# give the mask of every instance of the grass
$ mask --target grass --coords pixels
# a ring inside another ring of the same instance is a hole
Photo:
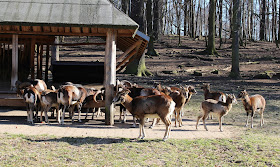
[[[280,140],[279,136],[257,134],[252,131],[247,131],[243,136],[231,139],[211,139],[183,140],[169,140],[166,142],[159,140],[142,140],[140,141],[129,139],[87,138],[77,138],[67,137],[59,138],[52,136],[28,136],[4,134],[0,136],[0,166],[91,166],[220,166],[279,166],[280,158],[280,148],[279,144]]]

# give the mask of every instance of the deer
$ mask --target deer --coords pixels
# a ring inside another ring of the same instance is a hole
[[[91,95],[87,96],[84,101],[82,107],[83,108],[87,109],[87,111],[86,118],[87,118],[89,108],[90,109],[98,109],[98,111],[99,111],[101,107],[105,107],[105,101],[102,97],[102,100],[97,100],[97,96],[101,94],[102,94],[101,90],[96,91],[93,95]],[[92,117],[93,119],[93,116]]]
[[[157,90],[153,88],[145,88],[134,83],[135,84],[132,84],[129,82],[125,80],[118,82],[118,86],[123,89],[128,89],[130,90],[129,97],[130,95],[133,99],[134,98],[138,96],[144,96],[155,95],[159,95],[162,93]],[[125,123],[126,121],[126,109],[121,104],[120,107],[120,114],[119,121],[121,121],[121,117],[122,113],[124,113],[123,120],[122,122]],[[136,119],[137,118],[133,117],[133,123],[132,127],[135,128],[136,126]],[[116,105],[118,105],[117,103]]]
[[[260,122],[260,126],[263,126],[264,122],[263,115],[264,109],[265,111],[266,102],[263,96],[258,94],[257,94],[250,96],[249,95],[246,90],[244,90],[239,93],[238,98],[241,98],[243,103],[244,108],[247,114],[246,127],[248,126],[249,115],[251,112],[251,128],[253,128],[253,118],[255,114],[255,112],[259,112],[259,113],[261,117]]]
[[[157,118],[159,117],[164,123],[166,127],[166,129],[165,134],[163,139],[164,141],[168,139],[170,135],[171,125],[171,116],[174,111],[176,105],[172,98],[166,95],[158,95],[144,96],[140,96],[133,98],[129,96],[130,90],[126,89],[123,90],[117,93],[113,100],[113,103],[120,103],[125,106],[125,107],[133,116],[137,117],[140,121],[140,127],[139,125],[140,133],[138,139],[144,139],[146,135],[145,134],[144,126],[145,122],[145,118]]]
[[[38,115],[38,111],[40,106],[41,96],[39,91],[32,85],[31,85],[27,87],[20,91],[23,91],[22,95],[25,103],[26,104],[27,114],[27,122],[31,124],[34,124],[33,117],[33,113],[35,109],[36,111],[36,116]]]
[[[81,121],[80,117],[82,104],[87,95],[87,93],[86,89],[81,86],[69,85],[62,85],[58,90],[57,97],[57,101],[58,103],[63,105],[61,121],[60,118],[60,117],[58,117],[58,121],[60,124],[64,124],[65,111],[67,107],[68,108],[71,110],[69,112],[72,117],[72,123],[74,120],[74,109],[77,105],[78,111],[78,121],[81,122]],[[60,112],[57,114],[60,116]]]
[[[226,95],[222,92],[211,92],[210,89],[210,84],[206,83],[200,88],[204,91],[204,100],[211,99],[218,100],[216,101],[226,102]],[[213,119],[213,117],[211,113],[209,118],[212,119]]]
[[[236,99],[235,95],[231,94],[229,94],[228,96],[227,94],[226,102],[216,101],[218,100],[208,99],[206,100],[201,103],[201,107],[203,112],[203,114],[198,116],[196,124],[196,129],[199,129],[197,128],[198,126],[199,120],[202,118],[205,130],[208,131],[207,126],[206,128],[205,120],[211,112],[217,115],[218,115],[219,121],[219,128],[221,132],[223,131],[222,128],[222,120],[224,116],[228,114],[228,113],[232,108],[232,104],[237,102]]]
[[[24,89],[31,85],[41,93],[43,91],[47,90],[47,86],[45,82],[44,81],[39,79],[36,79],[32,81],[22,82],[20,81],[16,81],[15,86],[16,84],[16,91],[18,96],[22,95],[24,91]]]
[[[53,106],[56,110],[56,120],[58,120],[58,117],[61,115],[58,115],[59,111],[59,103],[57,101],[57,91],[54,86],[50,87],[53,89],[49,90],[49,89],[47,90],[42,92],[41,95],[41,114],[40,119],[41,123],[43,121],[42,116],[43,112],[45,116],[45,123],[46,121],[49,125],[48,115],[47,113]]]

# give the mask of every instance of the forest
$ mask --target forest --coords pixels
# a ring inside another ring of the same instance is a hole
[[[205,40],[205,45],[207,46],[203,54],[218,55],[216,48],[221,48],[223,44],[230,40],[232,41],[232,67],[230,76],[237,78],[240,76],[239,67],[239,47],[246,47],[248,42],[261,41],[267,41],[275,43],[275,47],[280,47],[278,46],[280,35],[280,24],[279,20],[280,4],[277,0],[220,0],[195,0],[191,1],[181,0],[110,0],[115,6],[128,15],[139,24],[139,30],[147,34],[150,38],[147,54],[154,56],[158,55],[153,46],[154,41],[160,42],[163,36],[168,35],[174,35],[178,36],[177,46],[181,46],[181,37],[184,36],[195,39]],[[218,41],[214,42],[216,38]]]

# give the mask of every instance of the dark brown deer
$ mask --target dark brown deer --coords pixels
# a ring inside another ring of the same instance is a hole
[[[138,138],[143,139],[144,139],[145,135],[144,125],[145,123],[145,118],[155,118],[159,117],[164,123],[166,125],[166,129],[165,134],[163,140],[165,140],[169,138],[171,126],[171,116],[174,111],[175,107],[175,103],[172,99],[172,98],[166,95],[141,96],[133,98],[129,96],[130,90],[125,89],[119,92],[118,92],[114,99],[113,98],[113,103],[119,103],[123,104],[130,113],[134,116],[140,120],[140,133]]]

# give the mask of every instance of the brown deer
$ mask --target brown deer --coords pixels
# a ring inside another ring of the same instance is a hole
[[[219,128],[221,132],[223,131],[222,128],[222,120],[225,115],[227,115],[230,110],[231,110],[233,102],[234,103],[236,103],[236,99],[234,95],[233,94],[229,95],[228,95],[225,103],[223,102],[211,99],[208,99],[202,102],[201,107],[203,111],[203,114],[199,116],[198,116],[196,124],[196,130],[200,119],[202,118],[203,120],[204,127],[207,132],[208,130],[206,126],[205,121],[205,120],[211,112],[212,113],[217,114],[219,119]]]
[[[92,95],[86,97],[83,103],[82,108],[83,108],[87,109],[87,113],[88,115],[88,110],[91,109],[98,109],[98,111],[99,111],[101,107],[105,107],[105,102],[104,98],[101,100],[97,100],[97,98],[96,97],[101,94],[103,93],[99,90]],[[86,117],[87,119],[87,114]],[[93,116],[92,117],[93,119]]]
[[[255,112],[259,112],[259,113],[261,117],[260,122],[260,126],[262,126],[264,124],[263,113],[265,109],[266,103],[264,97],[258,94],[250,96],[249,95],[246,90],[239,92],[238,98],[241,98],[244,106],[245,111],[246,109],[247,117],[246,126],[248,126],[249,115],[251,112],[251,128],[253,128],[253,119]]]
[[[210,99],[212,99],[223,102],[226,102],[226,95],[222,92],[211,92],[210,89],[210,84],[206,83],[200,88],[204,91],[204,98],[205,100]],[[210,115],[210,119],[213,119],[213,117],[211,113]]]
[[[65,112],[66,108],[69,108],[70,110],[69,112],[72,117],[72,123],[74,120],[74,109],[77,105],[78,111],[78,121],[81,122],[81,121],[80,117],[82,104],[87,95],[87,93],[86,89],[81,86],[78,87],[74,85],[62,85],[58,90],[57,97],[57,101],[58,103],[63,105],[63,107],[61,120],[61,122],[59,117],[58,121],[59,123],[64,124]],[[58,114],[60,117],[60,112]]]
[[[27,122],[33,124],[34,124],[33,118],[34,110],[36,110],[36,117],[37,117],[40,106],[41,96],[39,91],[32,85],[26,87],[21,91],[23,91],[22,95],[25,103],[26,104],[27,112]]]
[[[172,99],[172,98],[166,95],[141,96],[133,98],[129,96],[130,90],[125,89],[119,92],[118,92],[114,99],[113,98],[113,103],[119,103],[123,104],[130,113],[134,116],[140,120],[140,133],[138,138],[143,139],[144,139],[145,135],[144,125],[145,123],[145,118],[158,118],[158,117],[163,121],[166,126],[166,129],[165,134],[163,140],[169,139],[168,138],[170,134],[171,124],[171,116],[174,111],[175,107],[175,103]]]

